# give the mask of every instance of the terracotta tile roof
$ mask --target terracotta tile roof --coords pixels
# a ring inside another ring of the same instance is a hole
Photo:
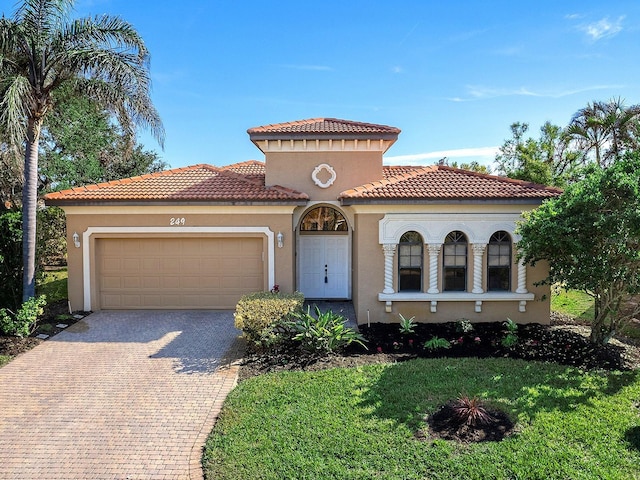
[[[265,187],[264,182],[244,176],[229,169],[226,170],[209,165],[202,164],[194,166],[176,169],[93,185],[84,186],[45,195],[46,203],[50,205],[113,202],[179,202],[183,201],[196,202],[285,202],[304,203],[309,199],[308,195],[288,188],[277,186]]]
[[[234,172],[250,178],[262,179],[264,182],[265,168],[265,163],[257,160],[249,160],[247,161],[233,164],[227,166],[221,167],[222,170]]]
[[[353,134],[374,135],[378,136],[383,135],[392,135],[397,136],[401,132],[399,128],[383,125],[374,124],[331,118],[316,118],[256,127],[246,130],[252,137],[259,134],[272,135],[286,134],[290,136],[298,134]]]
[[[426,167],[422,166],[389,166],[385,165],[383,168],[383,172],[384,178],[388,178],[403,174],[409,173]]]
[[[375,182],[344,191],[339,196],[343,203],[382,202],[388,201],[395,202],[465,200],[541,200],[559,195],[561,190],[532,183],[468,171],[445,166],[431,166],[422,168],[402,167],[385,167],[385,174],[397,173]]]

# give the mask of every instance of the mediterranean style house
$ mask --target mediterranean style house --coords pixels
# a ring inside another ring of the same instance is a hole
[[[546,276],[548,265],[539,264],[533,268],[517,262],[516,224],[523,212],[560,193],[559,189],[442,166],[383,166],[383,155],[399,137],[399,128],[330,118],[317,118],[248,129],[250,139],[264,155],[264,161],[251,161],[220,167],[203,164],[47,194],[45,203],[65,209],[68,235],[69,299],[73,310],[128,309],[233,309],[241,294],[278,287],[282,292],[302,291],[307,299],[353,300],[358,322],[397,322],[400,314],[420,321],[439,322],[464,318],[474,321],[500,321],[508,318],[521,322],[549,322],[549,289],[534,284]]]

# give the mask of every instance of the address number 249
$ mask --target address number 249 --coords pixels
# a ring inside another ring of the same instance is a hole
[[[170,220],[170,225],[173,226],[181,226],[185,225],[186,221],[187,220],[183,217],[171,217]]]

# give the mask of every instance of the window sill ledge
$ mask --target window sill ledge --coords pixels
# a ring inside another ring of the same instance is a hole
[[[430,302],[430,311],[436,314],[438,302],[475,302],[475,311],[479,314],[482,310],[482,302],[519,302],[519,312],[526,312],[526,302],[535,300],[535,295],[531,293],[497,292],[472,293],[464,292],[429,293],[414,292],[387,293],[378,293],[378,300],[386,302],[385,310],[390,313],[393,302]]]

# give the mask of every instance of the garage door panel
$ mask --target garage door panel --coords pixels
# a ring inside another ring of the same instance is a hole
[[[243,294],[264,289],[264,263],[262,259],[263,238],[203,238],[148,238],[98,239],[96,259],[100,308],[106,309],[149,308],[233,308]]]
[[[180,277],[178,276],[164,276],[160,277],[162,288],[167,289],[179,289],[180,287]]]
[[[142,279],[142,284],[143,288],[148,289],[159,289],[161,286],[161,281],[160,277],[156,276],[150,277],[152,276],[144,276]]]
[[[171,272],[179,272],[180,266],[180,258],[173,258],[163,257],[159,259],[159,273],[165,274]],[[176,252],[174,251],[173,255],[176,255]]]
[[[123,284],[124,288],[129,289],[137,289],[141,287],[142,279],[143,278],[137,277],[125,277],[124,280]]]
[[[117,289],[122,288],[122,278],[120,277],[104,276],[103,279],[102,284],[103,282],[104,287],[111,289]]]
[[[160,271],[160,260],[157,258],[144,258],[142,262],[142,267],[145,272],[154,273],[156,273]]]

